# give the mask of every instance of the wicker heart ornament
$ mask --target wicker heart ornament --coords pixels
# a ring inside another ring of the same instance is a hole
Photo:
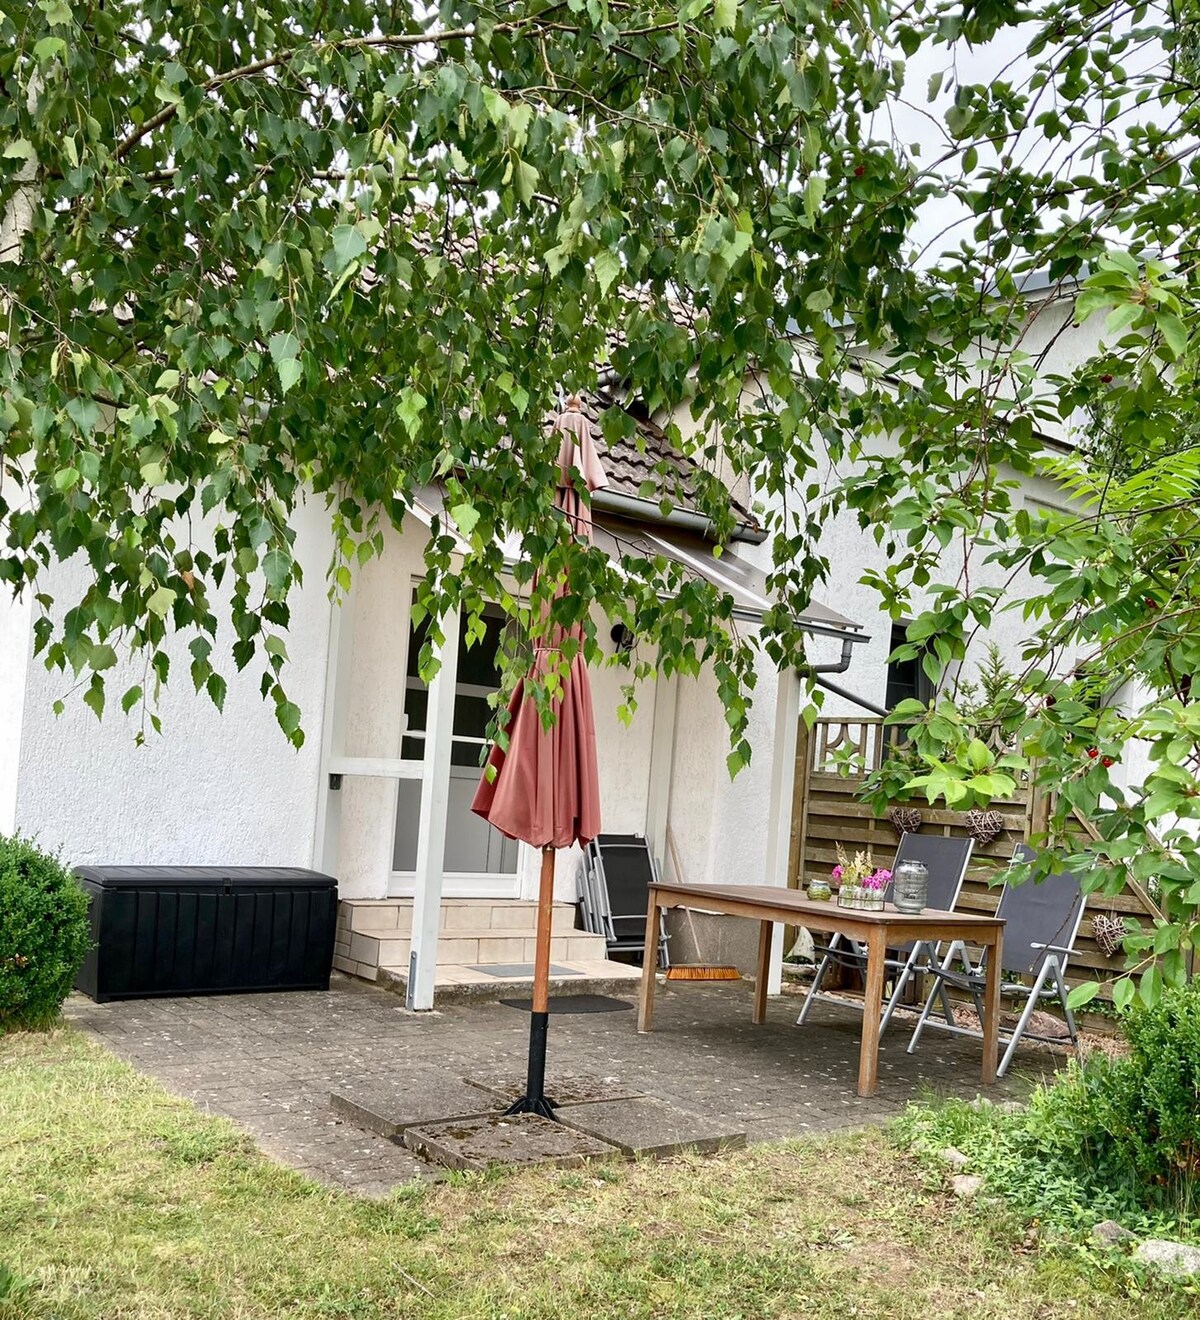
[[[1004,821],[1002,816],[998,811],[992,810],[986,811],[978,809],[972,809],[966,813],[966,830],[979,843],[985,845],[993,841],[1004,831]]]
[[[914,807],[894,806],[888,810],[887,816],[889,821],[898,835],[905,833],[914,833],[919,830],[923,819],[920,811]]]
[[[1100,913],[1093,916],[1091,923],[1092,935],[1104,957],[1112,958],[1120,951],[1125,933],[1124,923],[1113,915]]]

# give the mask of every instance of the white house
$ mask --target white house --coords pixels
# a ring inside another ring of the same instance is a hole
[[[298,752],[283,739],[254,679],[231,681],[223,716],[177,681],[162,696],[163,733],[135,746],[133,719],[111,709],[101,722],[77,699],[52,712],[71,682],[32,656],[33,605],[0,599],[0,832],[20,829],[73,864],[125,863],[311,866],[337,876],[345,907],[336,965],[354,975],[408,977],[410,900],[417,898],[416,928],[442,932],[437,951],[443,980],[488,981],[479,966],[528,962],[536,862],[530,849],[507,840],[469,812],[496,673],[497,623],[481,646],[459,648],[456,620],[446,620],[441,670],[430,692],[418,677],[410,604],[438,491],[430,490],[360,574],[345,605],[331,605],[322,586],[332,547],[324,510],[315,503],[297,517],[295,550],[310,584],[294,600],[289,637],[289,693],[303,711],[307,740]],[[630,726],[616,718],[622,671],[601,667],[593,675],[605,831],[645,834],[662,867],[693,882],[785,883],[800,688],[794,674],[778,675],[764,658],[750,730],[754,763],[731,783],[725,767],[726,733],[711,675],[646,683]],[[598,436],[611,487],[595,496],[599,542],[653,538],[654,547],[731,590],[748,627],[767,605],[763,584],[771,550],[745,508],[737,541],[717,560],[687,502],[666,519],[637,492],[662,457],[675,464],[686,492],[689,460],[663,452],[661,431],[642,422],[648,454],[631,445],[609,451]],[[803,616],[814,665],[847,666],[835,682],[869,706],[883,707],[904,675],[888,667],[894,627],[860,579],[867,568],[882,566],[883,552],[849,517],[831,527],[824,549],[833,568],[826,597],[837,610],[814,604]],[[597,975],[604,941],[571,931],[573,912],[563,909],[552,957]],[[409,1002],[428,1008],[435,977],[433,940],[422,940]],[[83,566],[73,563],[52,569],[45,588],[62,601],[83,587]],[[1064,502],[1049,482],[1022,479],[1022,498],[1032,506]],[[560,899],[573,899],[577,857],[563,855],[555,892]],[[1021,639],[1016,615],[992,634],[1011,655]],[[848,698],[830,695],[828,710],[853,712]],[[946,574],[954,573],[954,547],[947,551]]]

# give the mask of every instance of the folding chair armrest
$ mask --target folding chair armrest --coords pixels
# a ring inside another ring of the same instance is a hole
[[[1029,948],[1038,949],[1070,955],[1074,951],[1069,947],[1063,946],[1051,943],[1044,943],[1031,941]]]

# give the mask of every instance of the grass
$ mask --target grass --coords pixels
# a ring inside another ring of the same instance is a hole
[[[760,1147],[724,1156],[448,1180],[371,1203],[320,1187],[268,1161],[235,1126],[200,1114],[71,1030],[0,1039],[0,1320],[193,1320],[336,1317],[340,1320],[549,1320],[554,1317],[756,1320],[769,1317],[1005,1318],[1195,1316],[1195,1300],[1063,1247],[1040,1244],[993,1204],[953,1202],[923,1165],[878,1131]]]

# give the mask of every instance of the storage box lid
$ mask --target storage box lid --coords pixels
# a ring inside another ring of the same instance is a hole
[[[336,878],[310,869],[289,867],[236,866],[86,865],[74,868],[75,875],[99,889],[140,889],[177,888],[222,890],[226,888],[263,888],[320,889],[337,888]]]

